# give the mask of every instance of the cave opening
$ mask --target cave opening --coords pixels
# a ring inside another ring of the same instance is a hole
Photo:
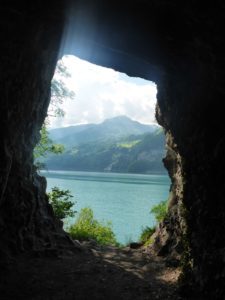
[[[49,255],[71,246],[71,241],[65,234],[60,223],[55,217],[46,197],[46,181],[36,173],[33,163],[33,149],[39,138],[39,132],[45,118],[49,101],[51,81],[58,58],[65,54],[79,54],[90,61],[156,82],[158,88],[157,119],[166,131],[167,153],[164,162],[168,170],[172,183],[170,199],[169,218],[160,229],[158,236],[159,243],[163,235],[168,237],[168,243],[160,245],[164,253],[179,251],[181,239],[186,249],[183,271],[187,284],[191,285],[190,291],[192,299],[195,292],[199,292],[197,299],[205,298],[224,299],[224,251],[225,247],[224,230],[225,226],[224,177],[225,162],[224,157],[225,142],[223,121],[224,117],[224,71],[224,5],[221,1],[198,3],[191,1],[184,3],[178,0],[168,1],[130,1],[129,5],[123,1],[68,1],[55,0],[54,3],[41,1],[29,3],[1,3],[1,39],[2,45],[1,66],[1,94],[2,98],[1,115],[1,191],[0,202],[1,256],[4,267],[8,269],[10,258],[24,252],[34,255]],[[20,292],[32,278],[20,284],[17,277],[14,284]],[[72,17],[68,17],[66,4],[70,2],[75,6],[70,10]],[[72,37],[73,45],[67,43],[66,35]],[[77,295],[81,290],[77,287],[77,291],[73,290],[73,295]],[[73,38],[75,32],[79,33],[78,38]],[[14,290],[8,285],[8,293]],[[106,53],[110,54],[110,59],[106,59]],[[82,53],[83,45],[87,51]],[[26,294],[24,298],[32,298]],[[23,264],[20,271],[25,269]],[[73,26],[69,26],[68,20]]]
[[[47,178],[47,190],[51,198],[51,189],[69,190],[73,197],[74,209],[78,212],[75,216],[63,219],[65,224],[64,228],[67,232],[78,218],[86,206],[91,209],[96,217],[101,220],[110,221],[118,243],[125,245],[129,242],[148,243],[156,225],[162,219],[161,215],[166,214],[167,200],[169,196],[169,187],[171,183],[162,161],[165,156],[165,138],[163,130],[155,121],[156,97],[157,89],[154,83],[140,78],[130,77],[125,74],[84,61],[75,56],[67,55],[58,61],[52,83],[52,94],[45,124],[46,131],[41,132],[41,140],[34,151],[36,159],[35,164],[45,168],[39,173]],[[165,212],[151,213],[152,208],[161,205]],[[46,144],[46,133],[49,138],[49,145]],[[140,239],[145,231],[144,240]]]

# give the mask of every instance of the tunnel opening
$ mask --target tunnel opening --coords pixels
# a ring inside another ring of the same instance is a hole
[[[169,194],[170,181],[162,161],[165,155],[165,139],[163,131],[156,123],[155,117],[156,95],[156,86],[152,82],[138,78],[133,78],[121,73],[89,63],[74,56],[64,56],[58,63],[52,82],[52,94],[47,119],[45,123],[46,128],[39,144],[34,151],[37,157],[37,150],[41,153],[34,164],[45,167],[41,172],[41,176],[47,176],[48,190],[51,199],[51,189],[57,188],[69,190],[73,196],[75,208],[79,212],[86,207],[92,209],[97,218],[112,221],[112,228],[118,243],[125,245],[132,242],[149,244],[156,225],[166,213]],[[70,226],[78,219],[80,214],[76,214],[73,218],[63,218],[65,231],[72,231]],[[161,210],[156,213],[156,219],[151,211],[155,205]],[[63,152],[59,151],[60,147],[64,147]],[[46,140],[46,133],[50,139]],[[58,206],[52,206],[58,210]],[[143,241],[140,236],[144,236]]]
[[[96,49],[100,51],[90,51],[83,56],[102,65],[110,65],[114,68],[135,75],[152,80],[157,83],[158,91],[157,120],[166,129],[168,152],[165,161],[172,181],[171,214],[169,221],[165,226],[170,229],[173,245],[183,236],[191,256],[184,263],[188,283],[192,282],[193,288],[188,290],[192,293],[197,291],[201,295],[222,300],[224,293],[224,250],[225,246],[224,233],[224,134],[223,125],[224,105],[221,100],[224,96],[224,62],[222,49],[224,45],[224,6],[221,2],[198,4],[190,2],[184,4],[179,1],[132,1],[128,4],[115,2],[85,1],[83,10],[76,5],[81,1],[76,2],[73,13],[79,13],[80,20],[86,20],[86,15],[80,12],[87,10],[93,21],[95,32],[83,39],[81,43],[88,45],[87,49]],[[45,117],[49,101],[50,85],[59,54],[65,23],[65,1],[56,0],[53,6],[42,1],[26,5],[1,3],[2,16],[1,21],[3,32],[1,36],[3,53],[1,57],[2,73],[2,95],[1,120],[2,127],[1,162],[1,196],[0,200],[1,256],[9,261],[11,256],[25,251],[38,253],[52,251],[71,244],[54,215],[45,195],[46,181],[37,175],[33,167],[32,151],[39,138],[39,131]],[[69,55],[80,49],[63,47]],[[107,51],[113,54],[110,62],[102,55]],[[88,27],[82,25],[76,27],[86,33]],[[98,58],[95,53],[102,53]]]
[[[44,120],[49,102],[50,83],[58,57],[63,53],[72,54],[77,54],[103,66],[108,66],[125,72],[131,75],[153,80],[160,85],[164,78],[164,73],[162,65],[157,66],[157,59],[148,60],[147,53],[149,49],[142,47],[140,54],[135,53],[135,48],[130,52],[129,47],[137,43],[141,45],[144,40],[139,41],[138,29],[133,37],[127,31],[130,24],[126,25],[126,30],[121,35],[127,39],[127,44],[120,45],[121,36],[117,36],[122,24],[115,29],[116,35],[108,40],[104,30],[109,30],[109,25],[104,26],[103,35],[99,34],[99,40],[93,40],[93,33],[88,25],[80,37],[73,33],[79,32],[74,25],[69,27],[65,35],[61,35],[55,19],[50,21],[54,24],[53,28],[47,21],[43,31],[39,28],[40,34],[32,45],[28,42],[26,46],[27,52],[23,53],[25,61],[26,53],[28,56],[30,47],[35,57],[42,57],[36,61],[31,56],[26,60],[27,64],[24,68],[24,76],[20,76],[21,84],[24,80],[29,78],[30,86],[35,87],[24,91],[27,101],[19,117],[25,120],[21,123],[22,128],[9,128],[17,133],[18,140],[12,142],[13,146],[18,147],[22,158],[18,156],[13,162],[10,154],[5,167],[12,180],[8,183],[6,194],[9,200],[3,207],[7,219],[3,218],[6,225],[3,231],[3,250],[7,256],[13,252],[31,251],[32,255],[50,255],[63,249],[80,248],[62,229],[62,224],[55,216],[46,196],[46,181],[36,173],[33,163],[32,150],[40,137],[39,130]],[[171,248],[176,249],[178,236],[174,235],[173,225],[171,226],[166,243],[163,235],[158,234],[156,249],[158,254],[163,247],[162,255],[169,254]],[[13,174],[20,177],[17,188],[20,192],[18,198],[16,194],[12,197],[10,191],[15,183]],[[157,119],[163,123],[158,104],[157,109]],[[12,215],[16,216],[11,227],[7,224]],[[59,54],[53,49],[59,49],[63,39],[63,45]],[[11,109],[17,112],[19,105],[14,107],[14,102]],[[19,139],[21,131],[25,134],[22,138],[23,144]],[[47,34],[54,37],[48,41]],[[9,211],[11,204],[15,209]],[[6,148],[11,146],[11,143],[7,144]],[[167,227],[163,225],[159,230]],[[125,47],[121,52],[120,47]],[[34,101],[29,101],[30,96]],[[86,53],[84,48],[89,49]],[[109,20],[104,18],[104,22]],[[112,19],[110,18],[110,28]],[[82,42],[77,42],[80,38]]]

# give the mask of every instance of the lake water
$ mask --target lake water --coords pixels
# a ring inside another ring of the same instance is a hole
[[[99,220],[111,221],[113,225],[113,229],[116,235],[118,242],[125,244],[131,241],[137,241],[143,227],[148,226],[153,226],[155,223],[154,216],[149,213],[152,206],[163,200],[167,200],[169,194],[170,180],[167,175],[150,175],[128,174],[106,173],[85,172],[67,171],[43,171],[40,173],[47,178],[48,187],[48,191],[55,186],[64,189],[69,189],[72,193],[74,197],[75,209],[79,212],[82,207],[92,207],[95,217]],[[69,222],[75,221],[70,219]]]

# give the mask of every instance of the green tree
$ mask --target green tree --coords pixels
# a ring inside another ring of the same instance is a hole
[[[35,164],[38,170],[44,166],[39,160],[44,157],[49,153],[56,154],[61,154],[64,150],[64,146],[60,144],[55,143],[50,139],[48,129],[47,131],[48,118],[49,116],[60,117],[64,116],[64,111],[60,107],[64,100],[69,99],[67,98],[73,99],[75,95],[74,92],[69,90],[66,85],[64,79],[68,78],[71,76],[62,61],[58,62],[51,86],[51,98],[50,107],[48,111],[48,115],[40,131],[40,141],[36,146],[34,150],[34,154]],[[53,208],[56,217],[62,220],[68,217],[72,217],[75,215],[76,211],[73,210],[74,203],[69,200],[73,197],[69,190],[61,190],[57,187],[53,187],[50,193],[48,193],[49,201]]]
[[[76,212],[72,209],[74,205],[74,203],[69,199],[73,198],[70,191],[68,190],[61,190],[57,187],[53,187],[51,191],[51,192],[48,193],[49,201],[49,202],[52,206],[56,217],[62,220],[68,217],[74,217],[74,216]]]
[[[107,223],[100,222],[94,218],[94,215],[92,209],[88,207],[82,209],[81,210],[75,224],[69,227],[68,231],[72,238],[80,240],[87,240],[91,239],[96,241],[98,244],[105,245],[118,245],[115,236],[112,229],[112,224],[109,222],[105,222]]]
[[[75,93],[66,86],[65,80],[66,80],[71,77],[71,75],[64,64],[62,60],[59,60],[57,64],[54,76],[51,83],[51,98],[50,105],[48,111],[48,116],[59,117],[59,116],[63,117],[65,113],[64,112],[62,108],[59,106],[66,100],[73,100],[75,97]]]
[[[72,76],[68,71],[62,60],[60,60],[57,64],[54,77],[53,77],[51,85],[51,99],[47,117],[41,129],[40,134],[40,141],[36,146],[34,150],[34,154],[35,164],[38,169],[44,166],[44,164],[40,162],[40,159],[50,153],[55,154],[61,154],[64,150],[64,145],[54,143],[49,137],[49,133],[47,129],[47,126],[49,122],[49,117],[64,117],[64,112],[60,106],[64,100],[69,99],[74,99],[75,93],[66,86],[65,80]]]
[[[34,157],[36,160],[42,157],[44,157],[49,153],[59,154],[63,152],[64,150],[64,146],[60,144],[55,144],[49,137],[49,133],[46,127],[46,124],[43,124],[40,134],[41,134],[41,138],[34,150]]]

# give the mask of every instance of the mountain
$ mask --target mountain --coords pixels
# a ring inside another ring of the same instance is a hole
[[[54,129],[50,131],[50,138],[58,143],[64,144],[68,148],[77,145],[85,143],[94,142],[102,140],[113,140],[128,136],[129,135],[137,135],[152,132],[159,128],[157,125],[148,125],[142,124],[129,118],[125,116],[120,116],[109,119],[107,119],[103,122],[99,124],[89,124],[72,126],[64,128]]]
[[[131,173],[164,173],[165,169],[162,162],[162,158],[165,153],[165,137],[162,129],[155,125],[145,125],[123,116],[106,120],[100,124],[92,124],[73,126],[65,128],[55,129],[51,131],[51,138],[57,143],[63,143],[66,147],[65,153],[58,155],[49,155],[44,162],[48,169],[88,171],[126,172]]]

